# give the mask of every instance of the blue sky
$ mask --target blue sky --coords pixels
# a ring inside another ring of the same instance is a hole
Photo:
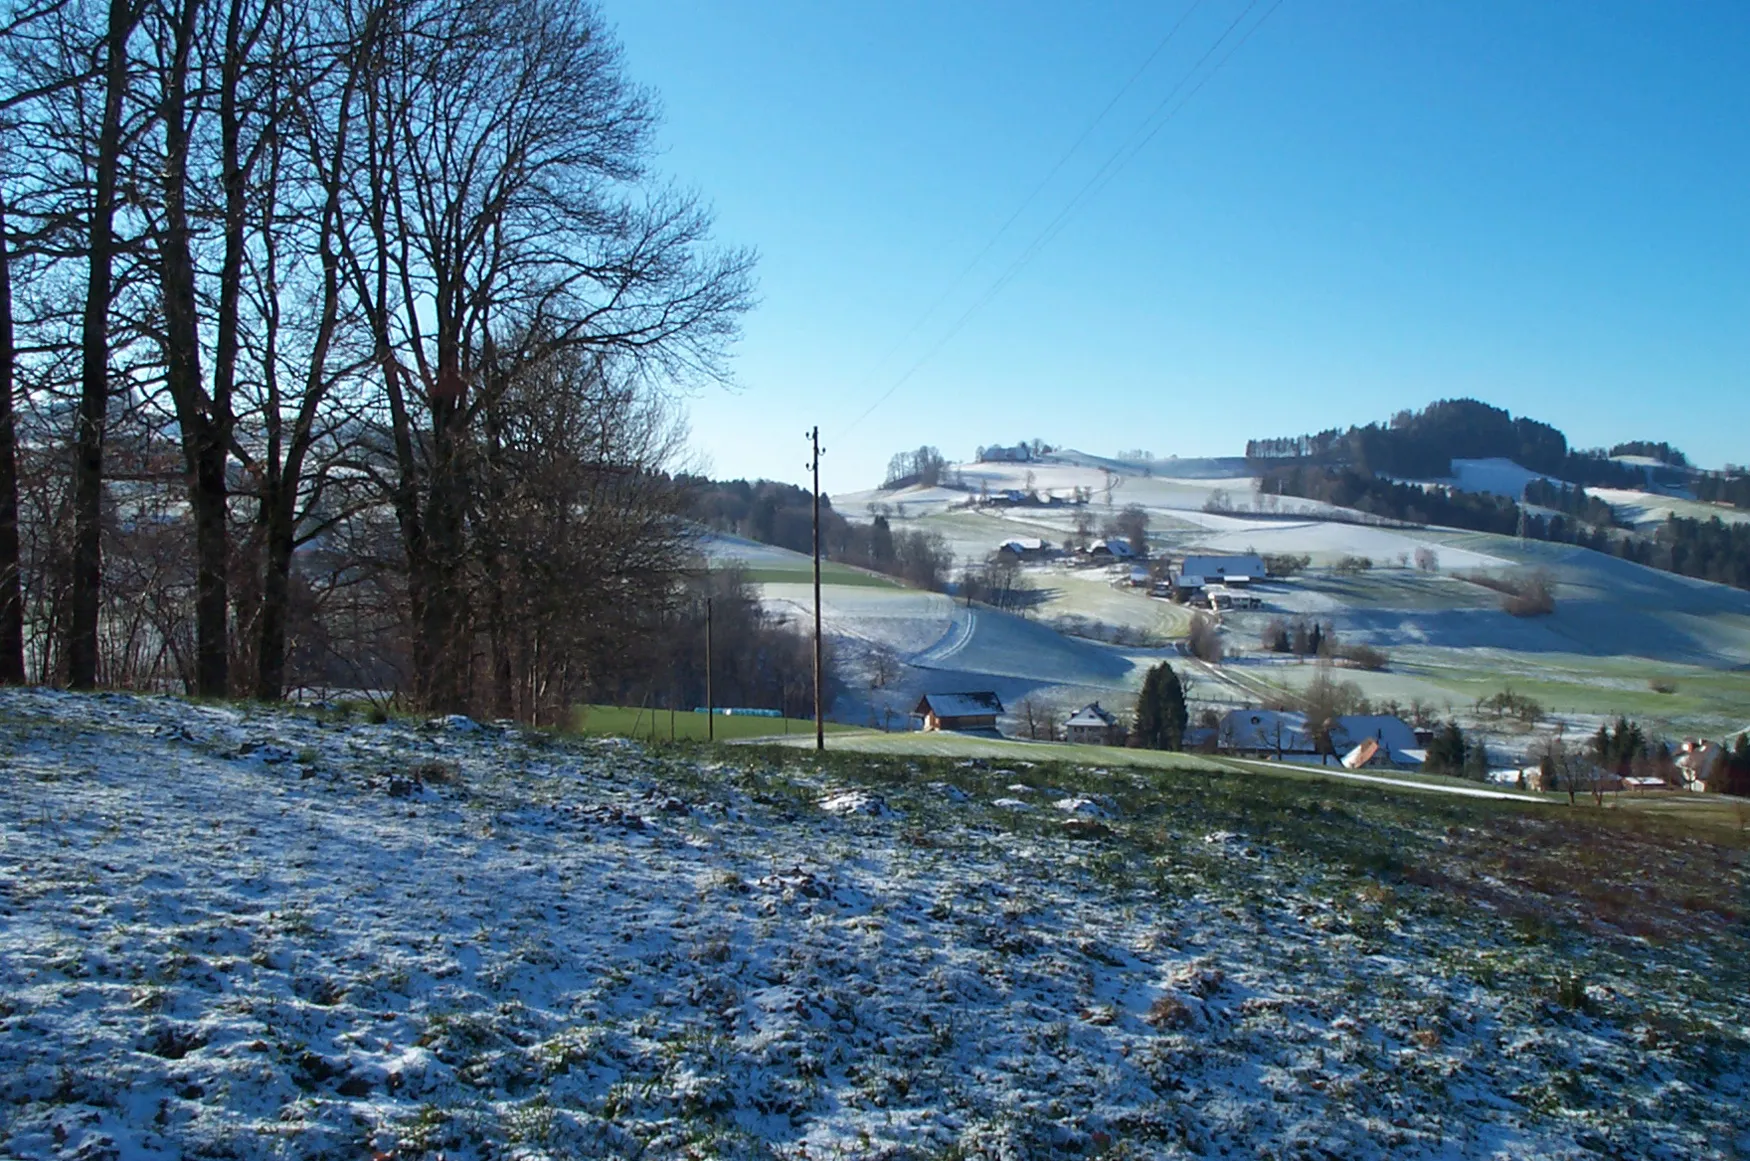
[[[736,390],[705,389],[688,400],[695,448],[716,475],[802,480],[807,426],[822,426],[828,491],[873,486],[893,451],[928,443],[959,459],[981,444],[1035,437],[1096,453],[1239,454],[1246,439],[1362,422],[1462,394],[1557,424],[1582,446],[1630,438],[1670,439],[1705,466],[1750,458],[1750,4],[1416,0],[1171,0],[1071,6],[1014,2],[603,0],[633,80],[657,90],[665,114],[658,168],[715,204],[720,239],[758,248],[761,302],[735,351]]]

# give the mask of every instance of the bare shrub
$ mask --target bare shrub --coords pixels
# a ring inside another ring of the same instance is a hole
[[[1482,572],[1462,573],[1462,579],[1502,594],[1501,608],[1513,616],[1525,617],[1549,614],[1555,610],[1554,579],[1547,570],[1538,569],[1525,576],[1496,575]]]
[[[1338,659],[1358,668],[1374,671],[1384,670],[1389,666],[1390,657],[1385,651],[1374,646],[1365,644],[1338,646],[1334,653]]]
[[[1417,548],[1414,555],[1416,569],[1427,572],[1438,572],[1439,565],[1437,553],[1431,547],[1424,545]]]
[[[1220,638],[1219,631],[1214,618],[1198,612],[1193,617],[1188,637],[1187,646],[1192,656],[1211,664],[1219,664],[1223,657],[1223,648]]]

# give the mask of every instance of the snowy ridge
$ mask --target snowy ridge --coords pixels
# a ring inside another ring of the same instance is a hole
[[[1447,1157],[1733,1156],[1747,1151],[1742,925],[1698,908],[1674,931],[1647,894],[1633,940],[1550,919],[1521,925],[1532,897],[1432,853],[1476,840],[1419,801],[1425,831],[1379,831],[1383,851],[1414,837],[1435,889],[1360,873],[1311,844],[1323,833],[1355,832],[1380,798],[1328,787],[1277,821],[1237,805],[1238,778],[945,768],[913,775],[901,764],[694,750],[655,754],[631,743],[585,743],[466,722],[370,725],[287,712],[195,706],[169,699],[0,690],[0,1154],[56,1158],[223,1156],[392,1157],[1082,1157],[1120,1149],[1128,1156]]]

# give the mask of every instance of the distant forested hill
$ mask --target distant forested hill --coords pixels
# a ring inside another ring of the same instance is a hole
[[[1503,458],[1575,485],[1636,488],[1646,483],[1643,469],[1613,461],[1606,449],[1573,450],[1563,432],[1550,425],[1471,399],[1436,401],[1420,411],[1401,411],[1386,424],[1373,423],[1343,431],[1332,429],[1312,435],[1248,440],[1246,455],[1261,470],[1285,459],[1352,468],[1361,473],[1420,479],[1451,476],[1453,459]],[[1665,464],[1687,464],[1681,453],[1665,444],[1638,442],[1620,447],[1657,450]]]

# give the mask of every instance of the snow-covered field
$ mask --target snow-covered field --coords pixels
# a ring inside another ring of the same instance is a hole
[[[1727,840],[1618,826],[1610,813],[1417,796],[1200,770],[1113,772],[696,749],[660,752],[445,721],[420,726],[130,697],[0,691],[0,1152],[19,1157],[981,1157],[1735,1157],[1750,1149],[1742,850]]]

